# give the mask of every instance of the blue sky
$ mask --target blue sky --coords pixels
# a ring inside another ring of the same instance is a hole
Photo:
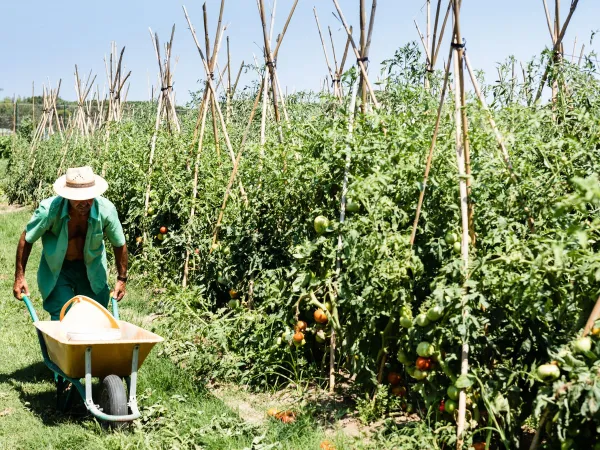
[[[42,84],[49,78],[53,85],[62,77],[61,97],[75,100],[74,77],[74,64],[78,64],[80,73],[97,73],[101,91],[106,78],[103,58],[110,50],[111,40],[126,48],[124,59],[127,69],[132,71],[129,100],[144,100],[148,98],[148,74],[155,85],[158,68],[148,29],[158,32],[162,43],[168,38],[172,25],[177,24],[173,52],[179,59],[175,74],[175,85],[178,105],[189,100],[189,91],[199,88],[198,79],[203,78],[203,69],[182,10],[182,5],[186,6],[196,30],[202,34],[202,2],[197,0],[171,1],[146,0],[58,1],[21,0],[17,2],[6,2],[2,8],[2,24],[0,28],[0,46],[3,62],[0,74],[0,97],[16,95],[29,96],[34,82],[39,96]],[[467,41],[471,62],[476,67],[485,71],[488,79],[495,79],[497,63],[512,55],[521,60],[526,60],[551,44],[541,0],[463,0],[462,29]],[[333,16],[334,6],[332,0],[300,0],[280,51],[278,66],[281,83],[289,89],[318,89],[327,71],[312,9],[316,5],[323,32],[329,24],[333,31],[339,59],[345,40],[345,32]],[[374,80],[379,70],[379,62],[393,55],[394,50],[412,40],[418,39],[412,19],[417,19],[422,31],[425,27],[425,0],[379,0],[371,51],[371,73]],[[229,24],[227,32],[231,39],[232,72],[236,72],[241,60],[252,61],[253,53],[259,58],[262,39],[262,30],[255,0],[226,0],[224,23]],[[572,53],[575,36],[578,40],[578,54],[583,42],[587,50],[600,50],[597,41],[590,46],[590,33],[600,28],[600,1],[581,0],[565,38],[565,53]],[[348,21],[358,29],[358,0],[338,0]],[[277,0],[275,34],[281,31],[293,0]],[[220,0],[207,0],[211,41],[213,42]],[[561,18],[566,19],[570,2],[563,0]],[[225,66],[226,56],[223,50],[220,56],[220,68]],[[252,80],[253,74],[242,78],[241,85]],[[272,4],[272,0],[265,0],[266,5]]]

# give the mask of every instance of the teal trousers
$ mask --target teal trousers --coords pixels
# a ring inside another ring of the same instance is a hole
[[[59,277],[55,286],[47,298],[43,302],[43,307],[51,316],[51,320],[59,320],[60,312],[65,303],[75,296],[82,295],[92,298],[103,306],[107,307],[110,295],[110,290],[108,285],[98,293],[94,292],[91,287],[87,276],[87,272],[85,264],[82,260],[74,261],[64,260]]]

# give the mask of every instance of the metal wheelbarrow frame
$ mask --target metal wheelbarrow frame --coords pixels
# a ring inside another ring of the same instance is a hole
[[[128,397],[127,406],[132,413],[125,415],[115,415],[107,414],[93,401],[92,392],[92,358],[93,344],[88,345],[85,349],[85,385],[78,378],[69,376],[56,364],[50,358],[44,334],[36,324],[36,329],[45,365],[58,376],[57,391],[57,398],[59,398],[65,382],[71,383],[75,388],[83,400],[88,411],[99,420],[114,424],[133,421],[141,416],[137,403],[136,394],[140,344],[134,344],[131,361],[131,374],[125,377],[127,383]],[[31,301],[27,296],[23,295],[22,298],[34,323],[40,322]],[[119,321],[119,313],[117,299],[111,298],[113,317]],[[66,391],[65,405],[69,405],[72,398],[73,389]],[[163,339],[158,336],[159,340],[154,343],[159,342]]]

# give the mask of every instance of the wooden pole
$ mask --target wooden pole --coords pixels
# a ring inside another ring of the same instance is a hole
[[[269,71],[271,84],[271,89],[273,97],[273,103],[276,123],[280,123],[280,116],[278,104],[278,100],[277,85],[275,79],[275,64],[271,50],[269,39],[267,33],[266,22],[264,8],[264,0],[259,0],[259,10],[263,32],[265,56],[267,67]]]
[[[457,146],[456,151],[459,174],[459,183],[462,229],[461,253],[463,264],[463,275],[465,282],[468,278],[469,254],[469,236],[474,234],[470,228],[472,223],[472,210],[469,210],[469,195],[467,178],[469,173],[468,138],[468,124],[466,118],[466,95],[464,87],[463,58],[465,47],[461,47],[462,41],[460,26],[460,6],[458,0],[454,0],[454,5],[455,51],[454,58],[455,74],[456,78],[455,101],[456,114],[455,112]],[[464,442],[464,436],[466,405],[466,393],[464,389],[460,389],[457,425],[457,449],[461,450]],[[468,354],[470,350],[466,334],[463,338],[461,357],[461,375],[467,375],[469,368]],[[463,325],[466,317],[466,293],[464,291],[461,299],[462,307]]]
[[[197,192],[199,169],[200,157],[202,152],[208,106],[208,101],[202,101],[202,115],[199,139],[194,167],[194,174],[192,186],[192,204],[190,210],[190,215],[188,223],[188,226],[192,224],[195,213],[195,201],[197,197]],[[189,274],[189,261],[190,253],[189,248],[186,248],[186,255],[184,265],[184,270],[182,280],[182,287],[186,288]],[[208,91],[206,90],[205,95],[206,96]]]
[[[427,0],[426,3],[426,41],[425,48],[429,51],[430,44],[431,22],[431,0]],[[428,66],[426,68],[427,70],[425,76],[425,89],[429,90],[430,84],[428,74],[430,69],[432,69],[431,64],[431,54]]]
[[[566,20],[555,42],[554,43],[552,52],[554,56],[559,50],[565,34],[568,28],[569,24],[578,4],[579,0],[573,0]],[[540,86],[539,87],[534,101],[536,102],[540,99],[546,82],[550,72],[550,68],[552,63],[548,63],[548,64],[540,82]]]
[[[334,4],[345,29],[348,35],[351,44],[358,62],[361,72],[366,83],[370,93],[371,99],[376,109],[379,109],[380,105],[376,98],[374,90],[368,78],[366,68],[362,60],[359,52],[353,39],[352,34],[346,22],[340,7],[337,0],[332,0]]]
[[[433,154],[437,140],[443,107],[449,79],[450,67],[452,59],[453,50],[451,48],[445,70],[445,74],[437,116],[432,141],[429,150],[426,165],[422,188],[420,192],[415,218],[412,229],[410,240],[411,247],[414,243],[423,202],[429,174],[431,166]]]
[[[198,40],[194,29],[189,18],[185,6],[183,6],[184,13],[190,29],[193,38],[202,61],[207,78],[208,86],[210,90],[210,94],[216,99],[216,94],[214,84],[212,79],[210,76],[210,72],[208,64]],[[227,148],[233,163],[235,163],[235,156],[224,119],[220,106],[218,102],[214,102],[223,132]],[[240,180],[240,191],[247,205],[247,196]]]
[[[215,148],[218,158],[220,158],[220,154],[219,137],[216,114],[215,102],[218,101],[211,94],[208,98],[208,101],[211,107],[212,114],[211,114],[213,129],[213,135],[215,143]],[[210,49],[210,43],[208,27],[208,23],[206,3],[203,3],[203,19],[205,35],[206,57],[209,58],[211,54]],[[212,59],[208,61],[209,69],[209,77],[214,79],[214,68],[212,65]],[[219,33],[217,28],[217,38]],[[215,46],[217,44],[215,41]]]
[[[211,254],[217,240],[220,227],[229,196],[238,171],[239,165],[245,144],[258,104],[260,100],[262,91],[259,90],[254,102],[248,122],[248,123],[241,141],[239,150],[235,161],[225,193],[224,198],[213,234],[212,242],[210,252]]]
[[[435,66],[442,43],[447,23],[452,7],[453,0],[449,0],[448,6],[446,11],[439,38],[437,43],[434,41],[432,45],[436,45],[436,49],[433,55],[432,62],[433,66]]]
[[[313,8],[314,15],[316,22],[319,35],[323,50],[328,71],[333,81],[334,77],[333,73],[327,53],[325,43],[323,38],[319,21],[316,9],[316,7]],[[334,88],[335,90],[335,85]]]
[[[360,29],[359,46],[359,51],[360,55],[357,59],[362,59],[363,64],[366,62],[364,54],[366,43],[366,23],[365,0],[359,0],[360,9],[359,10],[359,25]],[[361,110],[363,114],[366,112],[367,94],[367,88],[365,79],[367,75],[361,73],[360,78],[360,92],[362,101],[361,104]]]
[[[228,59],[227,68],[227,80],[226,99],[227,103],[226,112],[226,116],[227,118],[226,123],[229,124],[231,120],[231,86],[232,88],[231,79],[231,64],[230,43],[229,36],[227,36],[227,61]]]
[[[556,42],[557,37],[555,33],[555,27],[552,23],[552,22],[546,0],[542,0],[543,2],[547,24],[551,39],[553,44]]]
[[[351,160],[350,150],[348,149],[346,156],[345,166],[340,204],[340,223],[344,223],[345,219],[349,176]],[[336,336],[334,327],[332,327],[330,339],[330,352],[329,375],[329,390],[332,394],[335,389],[335,362]],[[348,117],[348,140],[352,140],[353,132],[354,119],[359,82],[355,81],[353,84],[351,93]],[[336,261],[336,279],[339,279],[341,271],[343,244],[342,234],[339,232],[338,237]],[[332,312],[337,316],[337,306],[333,304]],[[336,301],[337,299],[337,291],[336,293]]]

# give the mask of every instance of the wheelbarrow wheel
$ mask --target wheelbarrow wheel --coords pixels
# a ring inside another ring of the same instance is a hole
[[[104,413],[111,415],[128,415],[128,408],[125,388],[122,380],[119,376],[113,375],[109,375],[103,379],[100,395],[100,406]],[[104,422],[104,426],[115,429],[120,429],[127,426],[129,422]]]

